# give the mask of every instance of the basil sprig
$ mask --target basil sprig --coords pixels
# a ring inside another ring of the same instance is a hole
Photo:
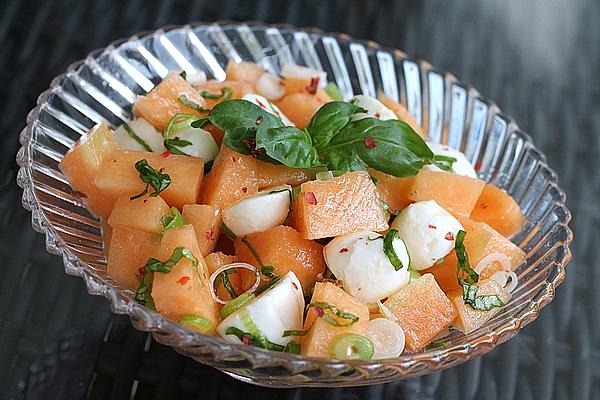
[[[148,193],[148,188],[151,187],[154,189],[154,193],[150,194],[151,197],[156,197],[171,184],[171,177],[167,174],[161,172],[161,171],[151,167],[146,159],[143,159],[136,162],[135,167],[139,174],[140,179],[147,185],[141,193],[130,197],[130,201],[143,196]]]
[[[498,295],[483,295],[477,296],[479,288],[476,284],[479,279],[479,275],[470,266],[467,253],[464,244],[464,239],[466,235],[465,231],[460,230],[456,235],[455,244],[455,250],[458,261],[456,271],[458,282],[462,288],[464,302],[475,310],[488,311],[495,307],[502,307],[506,304],[500,299]]]
[[[394,240],[401,240],[398,230],[394,229],[390,229],[386,235],[383,241],[383,249],[390,262],[393,266],[396,271],[400,270],[404,265],[403,265],[394,248],[393,245]]]
[[[318,317],[322,318],[325,321],[334,326],[339,327],[346,327],[351,325],[359,321],[359,317],[352,313],[341,310],[336,306],[330,304],[326,302],[316,302],[310,303],[307,307],[307,309],[314,308],[317,310]],[[343,323],[339,321],[331,316],[325,313],[326,310],[329,310],[333,314],[342,319],[348,320],[348,322]]]

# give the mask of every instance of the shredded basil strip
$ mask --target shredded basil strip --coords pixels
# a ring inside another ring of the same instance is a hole
[[[425,351],[437,349],[445,347],[448,345],[448,342],[442,341],[441,342],[431,343],[426,346],[425,347]]]
[[[218,288],[222,282],[230,297],[230,299],[234,299],[238,297],[237,293],[231,282],[229,278],[229,274],[234,273],[236,272],[232,269],[231,269],[223,271],[219,274],[215,281],[215,288]]]
[[[154,189],[154,193],[150,194],[151,197],[156,197],[171,184],[171,177],[167,174],[165,174],[154,168],[149,165],[147,159],[143,159],[136,162],[135,167],[139,174],[140,179],[146,184],[145,189],[140,193],[131,197],[130,200],[133,200],[143,196],[148,193],[148,189],[150,185]]]
[[[453,166],[457,159],[453,157],[449,156],[441,155],[434,155],[432,159],[434,165],[446,172],[453,172]]]
[[[402,240],[399,235],[398,231],[395,229],[390,229],[385,236],[383,243],[383,249],[390,262],[394,267],[396,271],[400,270],[403,266],[403,265],[394,248],[393,243],[395,239]]]
[[[340,318],[345,319],[350,321],[346,323],[341,323],[336,319],[324,313],[318,316],[330,324],[337,327],[346,327],[351,325],[358,321],[359,321],[359,317],[349,312],[346,312],[326,302],[316,302],[310,303],[307,307],[307,309],[314,308],[319,308],[323,310],[323,311],[328,310],[335,315]]]
[[[122,125],[123,127],[131,138],[132,138],[139,144],[143,147],[145,151],[152,152],[152,148],[148,145],[146,141],[141,138],[129,125],[128,123],[123,123]]]
[[[167,150],[169,150],[172,154],[183,155],[189,156],[190,155],[184,152],[179,149],[180,147],[184,147],[192,145],[193,144],[189,141],[176,138],[172,139],[165,139],[164,141],[164,145]]]
[[[220,88],[220,94],[214,94],[204,90],[202,90],[199,95],[206,99],[221,99],[224,101],[230,99],[233,93],[233,89],[230,87],[227,86]]]
[[[300,344],[294,341],[290,341],[285,347],[283,351],[288,353],[295,354],[300,354],[301,350],[301,348]]]
[[[282,335],[282,337],[297,336],[303,336],[307,335],[308,332],[305,330],[285,330]]]
[[[234,240],[236,239],[236,235],[231,230],[223,221],[221,224],[221,229],[222,233],[226,235],[229,239]]]
[[[265,266],[260,256],[256,250],[252,245],[245,236],[241,240],[242,244],[244,244],[252,254],[258,264],[260,268],[260,273],[270,279],[267,283],[260,287],[254,292],[257,296],[267,290],[274,285],[279,281],[280,277],[273,272],[275,268],[271,265]]]
[[[153,277],[154,272],[150,270],[146,270],[144,267],[144,273],[139,279],[139,286],[135,293],[134,300],[140,304],[150,309],[155,310],[155,306],[152,295]]]
[[[242,330],[236,327],[231,326],[225,331],[226,335],[232,334],[239,338],[242,342],[244,338],[248,339],[252,345],[262,348],[270,350],[279,351],[284,351],[285,346],[280,345],[272,342],[267,339],[262,335],[259,336],[251,334],[252,333],[242,331]]]
[[[167,214],[161,217],[161,222],[163,226],[163,231],[164,231],[185,225],[186,223],[182,215],[177,208],[173,206],[171,209],[171,214]]]
[[[185,95],[181,95],[178,97],[178,101],[183,105],[199,112],[209,112],[210,110],[204,108],[195,102],[191,100]]]

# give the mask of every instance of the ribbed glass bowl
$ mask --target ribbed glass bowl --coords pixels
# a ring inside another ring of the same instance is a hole
[[[565,279],[565,266],[571,258],[569,247],[572,235],[568,225],[571,216],[565,205],[565,194],[557,184],[557,178],[528,136],[493,103],[481,97],[476,90],[458,81],[451,75],[438,72],[427,63],[411,59],[399,50],[383,48],[372,42],[355,40],[346,35],[325,33],[319,30],[257,24],[217,23],[169,27],[117,41],[69,67],[67,72],[53,80],[50,88],[39,96],[36,108],[31,111],[20,137],[18,184],[23,188],[23,206],[32,212],[32,225],[35,230],[45,234],[47,251],[63,258],[66,273],[82,277],[90,294],[106,296],[114,313],[128,315],[136,329],[150,332],[158,342],[171,346],[178,352],[251,383],[279,387],[365,385],[416,376],[457,365],[485,353],[514,336],[522,327],[536,318],[541,308],[553,299],[556,287]],[[202,335],[166,319],[133,301],[132,293],[107,276],[99,221],[90,214],[58,168],[59,161],[80,136],[96,123],[106,121],[114,127],[131,117],[131,107],[137,95],[147,93],[171,70],[185,70],[188,75],[203,70],[209,78],[225,79],[224,67],[229,59],[255,61],[276,74],[282,65],[293,63],[326,70],[329,80],[335,81],[346,99],[356,93],[375,96],[379,90],[404,104],[429,135],[429,141],[445,143],[464,152],[476,167],[481,178],[507,190],[518,202],[526,216],[525,228],[512,239],[527,253],[526,261],[517,271],[520,283],[506,307],[480,329],[468,336],[454,330],[444,339],[448,344],[445,348],[404,355],[396,359],[369,361],[342,361],[304,357],[228,343],[219,338]]]

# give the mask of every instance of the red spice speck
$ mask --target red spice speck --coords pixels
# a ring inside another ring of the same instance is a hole
[[[236,162],[236,160],[234,156],[231,156],[231,158],[232,162]]]
[[[365,147],[369,149],[373,149],[377,146],[374,139],[370,136],[366,136],[364,140]]]
[[[309,85],[305,88],[307,92],[314,95],[316,93],[319,82],[319,77],[312,77]]]
[[[144,276],[145,272],[145,267],[141,267],[138,269],[138,273],[140,276]]]
[[[262,117],[261,115],[256,121],[256,125],[261,125],[263,123],[264,119],[263,115]]]
[[[378,112],[375,112],[374,116],[379,119],[381,116],[382,115]]]
[[[294,289],[298,290],[298,287],[296,283],[294,282],[292,282],[292,287],[293,285]]]
[[[487,204],[483,203],[479,206],[481,209],[485,209],[489,206]]]
[[[315,195],[314,192],[307,192],[305,195],[306,199],[309,204],[315,205],[317,204],[317,200]]]
[[[251,344],[251,340],[247,337],[246,336],[242,336],[242,341],[244,345],[249,345]]]
[[[159,170],[160,173],[164,172],[164,168],[161,167]]]
[[[165,158],[169,157],[172,153],[168,150],[165,150],[165,151],[161,153],[161,157]]]
[[[379,301],[383,302],[381,303],[383,303],[388,300],[388,297],[385,297]]]
[[[476,171],[479,171],[480,170],[482,166],[482,162],[480,161],[478,161],[475,165],[474,167]]]
[[[436,229],[438,228],[434,225],[430,224],[429,223],[428,228],[432,229]]]
[[[345,248],[341,248],[339,251],[339,253],[345,253],[349,251],[349,249],[344,247]]]
[[[266,109],[266,105],[259,100],[257,98],[256,101],[257,103],[261,108]]]
[[[80,191],[76,191],[73,193],[82,198],[87,198],[86,194]]]
[[[184,276],[182,277],[176,282],[180,285],[184,285],[191,279],[187,276]]]
[[[244,186],[244,187],[241,188],[241,190],[243,193],[247,193],[248,189],[248,188]]]
[[[323,308],[319,307],[315,307],[314,309],[316,314],[317,314],[318,317],[322,317],[324,315],[324,311]]]
[[[447,232],[444,238],[449,241],[453,241],[455,238],[453,233],[452,232],[448,232],[448,234]]]
[[[210,241],[214,240],[214,233],[212,229],[208,231],[205,231],[205,238]]]

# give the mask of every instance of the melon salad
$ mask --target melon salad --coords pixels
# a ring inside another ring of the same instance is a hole
[[[285,65],[277,76],[252,63],[228,63],[224,82],[172,71],[150,92],[135,101],[132,119],[113,129],[102,123],[94,127],[65,155],[60,165],[74,192],[102,223],[108,274],[119,288],[129,291],[138,303],[205,335],[218,335],[230,342],[310,356],[343,359],[380,359],[447,346],[443,338],[452,329],[470,334],[504,308],[518,283],[515,271],[523,262],[526,254],[508,239],[521,229],[524,218],[517,203],[506,192],[477,178],[476,170],[461,151],[426,141],[423,131],[403,105],[382,94],[377,98],[361,95],[345,100],[323,72],[300,66]]]

